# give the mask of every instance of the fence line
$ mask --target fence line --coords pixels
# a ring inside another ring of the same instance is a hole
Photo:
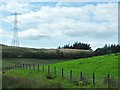
[[[41,67],[43,67],[41,69],[43,70],[40,70],[40,65],[41,64],[37,64],[37,66],[34,64],[17,64],[19,65],[14,65],[7,67],[2,67],[2,70],[4,74],[7,70],[18,69],[27,69],[34,70],[38,70],[38,73],[40,71],[45,72],[45,67],[44,63]],[[52,71],[52,66],[51,68],[49,64],[47,68],[47,73],[49,77],[52,73],[56,78],[56,76],[60,76],[60,71],[59,73],[57,69],[55,65],[53,68],[53,74]],[[79,77],[81,79],[77,80],[80,81],[80,84],[84,84],[86,82],[84,81],[85,79],[83,76],[83,72],[80,72]],[[107,77],[107,88],[110,88],[111,86],[110,74],[109,74],[105,77]],[[70,81],[74,81],[73,75],[74,77],[74,75],[72,70],[70,70],[68,76]],[[94,72],[92,75],[92,85],[95,86],[96,84],[96,78],[95,80],[96,77]],[[61,77],[64,78],[65,78],[65,71],[63,67],[61,69]]]

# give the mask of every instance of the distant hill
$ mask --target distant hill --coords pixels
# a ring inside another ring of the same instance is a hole
[[[0,45],[1,46],[5,46],[7,45],[1,44]]]
[[[38,49],[34,48],[18,47],[10,46],[2,45],[2,57],[5,58],[29,58],[44,59],[69,59],[82,58],[92,56],[93,52],[92,50],[86,50],[70,49]]]

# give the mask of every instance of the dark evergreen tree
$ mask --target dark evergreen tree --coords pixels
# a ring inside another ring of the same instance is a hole
[[[120,45],[117,45],[113,44],[109,45],[105,44],[106,45],[102,48],[97,48],[95,51],[96,56],[97,55],[101,55],[113,53],[117,53],[120,52]]]
[[[68,44],[63,46],[62,48],[75,49],[79,49],[90,50],[91,49],[90,44],[83,43],[79,42],[76,42],[72,45],[68,45]]]

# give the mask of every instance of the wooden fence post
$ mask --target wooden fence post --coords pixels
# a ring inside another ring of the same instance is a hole
[[[108,74],[107,78],[108,88],[110,88],[110,75]]]
[[[48,66],[48,75],[50,75],[50,66]]]
[[[64,69],[62,67],[62,79],[64,76]]]
[[[43,73],[44,71],[44,63],[43,65]]]
[[[33,69],[35,69],[35,65],[33,63]]]
[[[82,72],[80,72],[80,81],[82,81]]]
[[[31,69],[31,64],[29,64],[29,68]]]
[[[72,81],[72,70],[70,70],[70,81]]]
[[[20,66],[20,70],[22,66],[22,65],[21,63]]]
[[[95,74],[93,72],[93,85],[95,85]]]
[[[23,65],[23,70],[24,68],[24,63]]]
[[[39,63],[38,65],[38,72],[39,70]]]
[[[56,77],[56,65],[54,68],[54,73]]]

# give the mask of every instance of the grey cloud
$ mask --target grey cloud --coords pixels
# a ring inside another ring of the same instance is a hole
[[[52,38],[49,36],[41,35],[38,35],[34,36],[30,36],[23,39],[35,40],[48,39]]]
[[[89,38],[102,39],[111,38],[117,35],[117,33],[113,32],[107,32],[109,31],[103,32],[99,32],[96,30],[97,31],[92,31],[91,29],[91,33],[89,30],[89,32],[87,31],[79,31],[75,30],[70,32],[65,32],[64,34],[71,37],[85,37],[89,39]]]

